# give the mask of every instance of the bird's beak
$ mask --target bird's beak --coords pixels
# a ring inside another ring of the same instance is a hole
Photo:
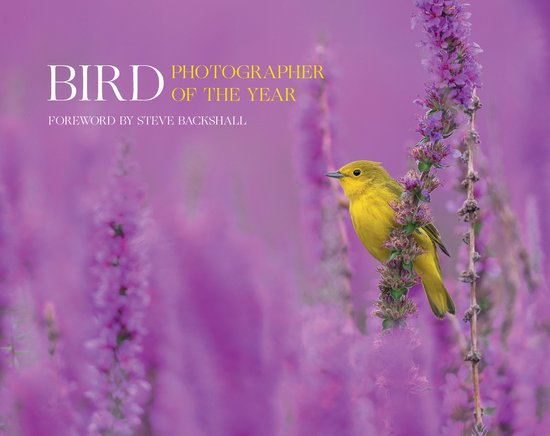
[[[338,178],[342,178],[346,176],[339,171],[334,171],[336,172],[329,172],[325,174],[327,177]]]

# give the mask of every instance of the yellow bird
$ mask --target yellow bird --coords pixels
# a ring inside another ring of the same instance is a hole
[[[338,179],[349,202],[349,210],[354,228],[361,241],[371,255],[381,262],[387,261],[390,251],[383,245],[389,238],[390,232],[396,225],[394,210],[390,206],[390,202],[399,199],[403,190],[402,186],[390,176],[380,163],[362,160],[349,163],[336,172],[330,172],[325,175]],[[423,227],[414,233],[414,238],[424,252],[415,259],[413,263],[414,270],[420,277],[429,302],[433,312],[439,318],[443,318],[446,312],[455,314],[455,306],[443,283],[436,246],[440,248],[445,254],[449,255],[441,240],[440,234],[433,223]]]

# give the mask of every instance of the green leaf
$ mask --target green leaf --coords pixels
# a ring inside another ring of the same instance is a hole
[[[114,223],[115,222],[111,223],[111,227],[114,232],[114,237],[117,237],[124,238],[125,236],[124,230],[122,224]]]
[[[475,236],[478,236],[480,232],[481,228],[481,223],[480,221],[476,221],[474,224],[474,228]]]
[[[420,161],[418,163],[418,170],[423,173],[428,172],[431,168],[432,164],[428,162]]]
[[[412,223],[412,222],[404,225],[403,228],[404,232],[408,235],[412,234],[416,229],[417,231],[417,227],[416,223]]]
[[[429,142],[429,138],[428,136],[424,136],[418,143],[418,145],[419,145]]]
[[[400,288],[396,289],[391,289],[390,293],[392,297],[394,300],[398,300],[404,295],[407,293],[407,289],[405,288]]]
[[[125,341],[131,338],[131,334],[125,329],[123,329],[118,332],[116,339],[117,346],[119,346]]]
[[[425,202],[429,202],[429,197],[425,196],[419,191],[418,190],[415,194],[415,197],[420,201]]]
[[[382,323],[383,330],[387,330],[395,326],[396,323],[395,322],[393,319],[384,319]]]
[[[455,129],[452,130],[448,132],[446,132],[443,134],[443,138],[446,139],[452,136],[455,130]]]
[[[396,251],[392,251],[388,259],[388,262],[390,262],[396,258],[400,253],[400,251],[398,250],[394,250]]]
[[[403,267],[408,271],[411,273],[413,272],[413,263],[411,262],[405,262],[407,263],[403,263]]]
[[[496,409],[495,407],[487,407],[482,409],[483,415],[493,415],[495,413]]]

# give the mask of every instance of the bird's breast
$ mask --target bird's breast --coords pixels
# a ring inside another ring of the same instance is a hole
[[[389,254],[388,249],[384,247],[385,242],[387,241],[391,230],[395,225],[393,209],[389,205],[389,201],[374,195],[363,195],[362,197],[350,203],[350,213],[353,225],[356,232],[364,246],[374,257],[380,261],[386,260]]]

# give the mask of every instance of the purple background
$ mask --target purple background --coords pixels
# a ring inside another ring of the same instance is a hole
[[[380,160],[395,178],[407,170],[406,149],[418,139],[415,129],[418,107],[411,102],[422,93],[427,78],[416,43],[421,31],[411,29],[412,4],[409,0],[336,3],[328,1],[231,2],[215,1],[162,2],[100,1],[86,3],[29,1],[5,6],[0,28],[0,139],[3,152],[1,166],[8,193],[26,213],[14,233],[24,242],[34,266],[33,306],[37,314],[47,300],[56,304],[72,371],[77,374],[86,363],[78,351],[89,334],[86,324],[78,328],[87,309],[83,272],[87,257],[85,211],[106,174],[119,142],[129,141],[146,187],[154,225],[148,236],[154,259],[146,354],[150,364],[173,368],[158,384],[190,409],[208,404],[218,411],[240,401],[244,411],[197,418],[165,414],[152,422],[160,435],[180,418],[182,427],[193,422],[207,434],[244,434],[252,428],[275,427],[281,422],[268,399],[294,387],[271,380],[284,369],[270,360],[285,356],[286,368],[296,368],[292,332],[300,287],[307,286],[306,254],[309,250],[301,223],[300,168],[296,158],[301,103],[207,103],[199,97],[192,103],[171,102],[168,91],[179,83],[168,78],[171,64],[308,64],[319,37],[328,40],[336,79],[332,90],[336,133],[334,148],[338,166],[357,159]],[[480,97],[484,105],[477,118],[483,152],[497,184],[508,192],[522,230],[528,227],[524,213],[527,199],[534,198],[540,214],[541,246],[549,257],[550,129],[547,111],[550,104],[549,78],[550,10],[546,1],[489,0],[472,4],[472,38],[485,50],[478,58],[483,67]],[[49,64],[113,64],[124,70],[132,63],[153,65],[165,72],[165,92],[153,102],[49,102]],[[79,114],[188,115],[201,114],[244,115],[247,127],[58,127],[46,125],[49,114]],[[349,228],[354,298],[360,307],[376,298],[377,267]],[[459,245],[457,214],[446,207],[452,186],[443,171],[444,187],[432,195],[432,209],[447,246],[455,253]],[[307,92],[305,81],[269,81],[265,86],[295,86],[298,98]],[[166,290],[179,280],[188,280],[190,291],[180,295]],[[169,377],[181,373],[204,382],[197,387]],[[452,278],[456,267],[445,258],[442,268]],[[184,344],[185,352],[177,356],[173,343]],[[213,81],[205,80],[189,86],[215,86]],[[235,79],[226,86],[250,86]],[[164,312],[171,305],[179,311]],[[427,309],[419,297],[420,310]]]
[[[422,93],[426,74],[420,63],[421,53],[414,47],[420,32],[409,29],[413,8],[409,1],[367,1],[341,7],[328,2],[279,2],[275,5],[247,2],[229,5],[219,2],[177,3],[138,7],[135,2],[99,3],[83,5],[29,3],[9,8],[2,30],[2,114],[5,119],[17,118],[23,141],[29,144],[31,156],[39,162],[51,161],[52,167],[41,165],[48,172],[57,167],[61,176],[76,167],[74,151],[85,146],[92,150],[110,148],[123,138],[134,143],[156,207],[173,203],[186,181],[183,167],[198,158],[204,179],[220,178],[224,184],[213,184],[202,193],[204,204],[226,200],[225,212],[238,214],[247,230],[277,250],[295,249],[298,202],[292,155],[298,104],[204,103],[204,99],[190,103],[176,103],[168,99],[172,81],[167,79],[165,93],[153,102],[49,103],[49,64],[115,64],[122,69],[133,63],[151,64],[168,74],[171,64],[298,64],[307,62],[318,37],[327,37],[333,52],[338,84],[333,91],[336,103],[338,164],[358,159],[379,160],[397,177],[405,171],[404,149],[416,140],[414,98]],[[473,38],[485,51],[481,56],[484,87],[479,93],[485,106],[478,123],[486,154],[500,160],[515,204],[521,208],[528,192],[538,196],[542,208],[548,192],[548,137],[544,111],[549,98],[546,82],[548,63],[548,15],[543,2],[486,2],[472,5]],[[246,128],[69,128],[47,127],[47,115],[54,114],[243,114],[249,122]],[[454,214],[437,216],[437,222],[455,220]],[[357,267],[367,261],[365,256],[356,255]],[[296,81],[297,96],[304,92]],[[275,81],[264,86],[278,86]],[[57,180],[50,180],[53,190]],[[434,205],[443,203],[435,197]],[[229,81],[235,87],[240,81]]]

